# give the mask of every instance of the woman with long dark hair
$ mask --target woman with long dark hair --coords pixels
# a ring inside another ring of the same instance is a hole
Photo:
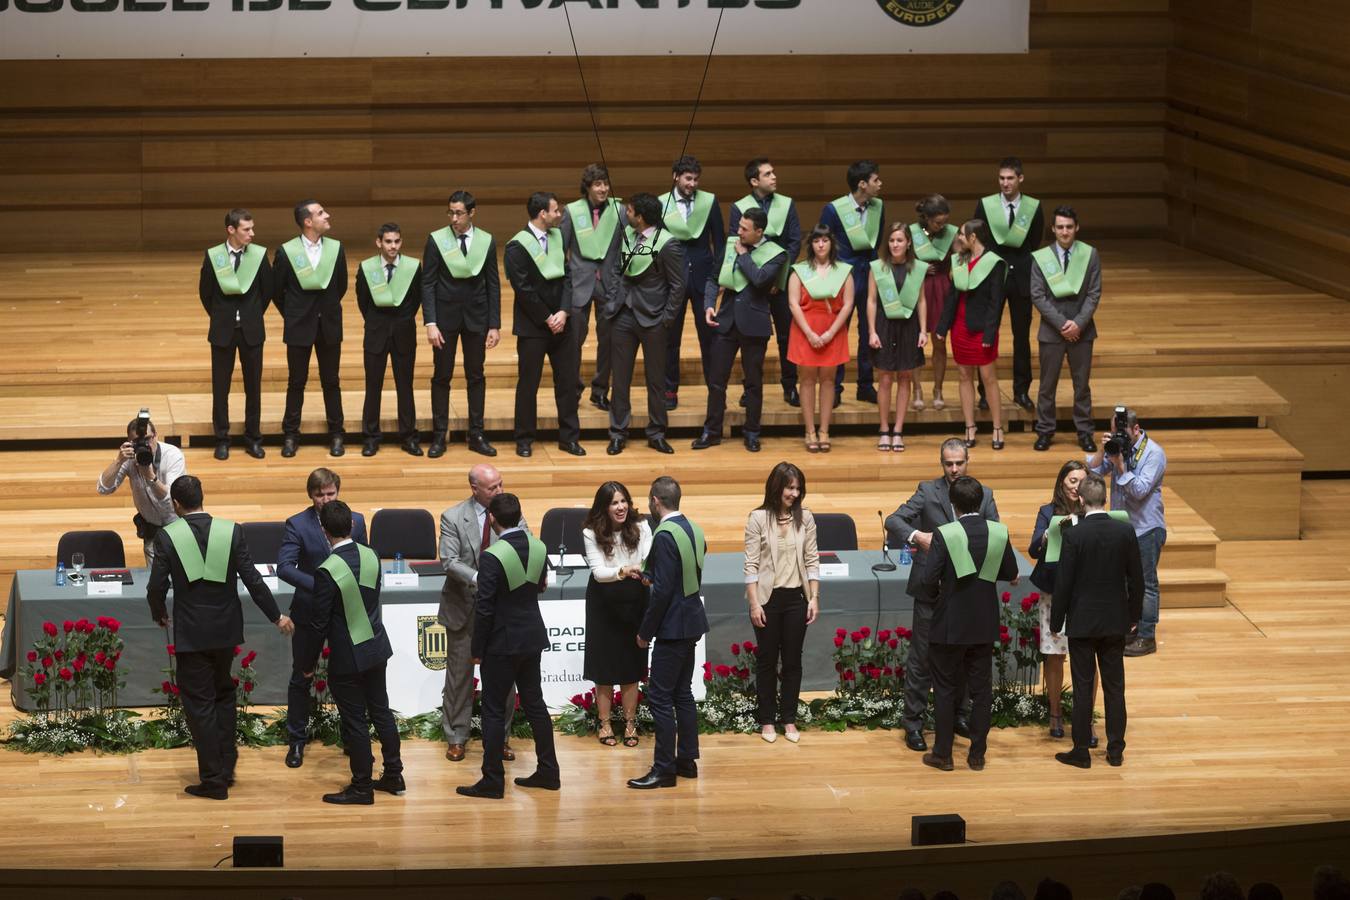
[[[646,520],[641,520],[627,488],[618,481],[607,481],[598,488],[583,529],[584,551],[590,574],[586,592],[586,643],[582,676],[594,683],[599,721],[599,742],[611,747],[617,743],[612,724],[612,694],[617,683],[620,687],[625,729],[623,744],[631,748],[638,743],[636,720],[639,683],[647,666],[647,651],[637,646],[635,637],[646,609],[648,592],[640,579],[643,561],[650,549],[653,534]]]
[[[949,272],[957,228],[949,223],[950,205],[943,195],[934,193],[926,196],[915,204],[916,222],[910,226],[910,236],[917,258],[928,265],[923,286],[923,302],[926,313],[926,325],[934,330],[941,320],[950,291]],[[945,337],[932,333],[930,339],[934,380],[931,406],[936,410],[942,410],[946,406],[943,390],[947,361],[947,347]],[[912,408],[917,411],[924,409],[922,389],[916,378]]]
[[[1005,446],[1001,401],[998,389],[997,367],[999,330],[1005,301],[1006,263],[991,251],[986,222],[973,218],[962,225],[956,238],[957,255],[952,262],[951,281],[956,298],[948,300],[936,332],[940,339],[951,333],[952,355],[960,373],[960,396],[965,425],[964,442],[968,448],[976,444],[976,377],[983,381],[993,421],[992,449],[1001,451]]]
[[[763,504],[749,514],[745,529],[745,578],[750,617],[758,643],[756,669],[758,709],[757,716],[763,740],[772,743],[778,738],[775,725],[781,721],[786,739],[795,744],[801,737],[795,725],[802,673],[802,653],[807,626],[818,616],[819,559],[813,514],[802,505],[806,492],[806,477],[796,465],[780,461],[767,478]]]
[[[924,347],[927,342],[927,310],[921,292],[929,266],[916,258],[907,224],[896,222],[888,227],[878,258],[870,264],[866,310],[870,331],[869,341],[874,369],[878,377],[878,405],[880,430],[877,450],[899,452],[905,449],[902,434],[913,373],[924,364]]]
[[[852,269],[839,261],[833,232],[827,226],[817,225],[807,239],[805,258],[793,266],[788,280],[788,301],[792,322],[788,345],[788,359],[797,366],[802,412],[805,425],[805,449],[809,452],[828,452],[831,448],[829,429],[834,397],[834,372],[849,359],[848,324],[854,305]],[[815,428],[818,408],[819,432]]]

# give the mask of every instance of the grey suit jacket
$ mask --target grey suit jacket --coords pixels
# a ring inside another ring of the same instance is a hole
[[[889,546],[897,547],[904,543],[913,531],[934,532],[939,526],[956,521],[957,517],[950,501],[949,485],[945,476],[920,483],[912,496],[885,520]],[[925,552],[916,546],[906,592],[920,602],[934,602],[922,588],[921,575],[925,560]],[[998,522],[999,517],[992,490],[987,486],[983,486],[983,500],[979,512],[983,518]]]
[[[440,624],[453,631],[459,631],[470,626],[473,614],[479,551],[482,534],[472,497],[444,511],[440,517],[439,558],[446,577],[442,591],[438,620]],[[498,536],[494,532],[489,539],[489,544],[496,542]],[[528,532],[528,526],[522,517],[521,526]]]
[[[622,260],[616,260],[611,264],[615,277],[607,284],[604,314],[608,319],[617,316],[626,303],[630,303],[638,324],[644,328],[667,325],[673,321],[684,300],[687,272],[684,257],[684,248],[678,240],[672,239],[667,242],[647,269],[636,277],[626,275],[618,276]]]
[[[1101,288],[1101,266],[1096,248],[1092,248],[1082,286],[1078,294],[1074,297],[1059,299],[1049,290],[1044,275],[1035,261],[1031,261],[1031,299],[1041,315],[1041,323],[1038,332],[1038,342],[1065,342],[1059,330],[1069,320],[1075,321],[1081,332],[1080,340],[1093,340],[1097,336],[1093,317],[1100,300]]]
[[[616,261],[619,255],[623,232],[627,224],[625,207],[621,203],[618,210],[619,220],[610,247],[603,260],[590,260],[581,255],[570,216],[565,213],[559,226],[563,237],[566,260],[566,275],[571,308],[576,309],[586,308],[594,297],[604,300],[609,286],[618,276]]]

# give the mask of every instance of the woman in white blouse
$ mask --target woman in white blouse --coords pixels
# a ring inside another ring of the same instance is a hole
[[[763,740],[772,743],[777,739],[776,722],[782,722],[786,739],[796,744],[800,736],[795,724],[802,676],[802,653],[807,627],[818,615],[819,561],[815,523],[811,512],[801,505],[806,493],[805,476],[797,466],[781,461],[768,476],[763,504],[749,515],[745,529],[745,557],[744,572],[750,616],[758,642],[756,672],[758,715]]]
[[[639,682],[647,669],[647,651],[637,646],[636,637],[647,606],[648,590],[640,579],[643,562],[651,548],[652,534],[649,524],[639,516],[628,490],[621,482],[609,481],[599,486],[583,530],[585,557],[591,573],[586,592],[586,642],[583,677],[595,683],[600,743],[613,747],[617,742],[612,725],[612,704],[614,685],[620,686],[625,729],[623,744],[629,748],[638,745],[636,721]]]

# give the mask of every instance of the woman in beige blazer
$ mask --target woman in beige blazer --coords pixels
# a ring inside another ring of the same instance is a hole
[[[806,479],[799,468],[788,462],[780,462],[767,478],[764,503],[749,515],[745,530],[745,582],[750,616],[758,642],[756,671],[759,721],[763,740],[772,743],[777,739],[776,722],[783,723],[785,737],[794,744],[801,738],[795,724],[802,674],[802,652],[807,628],[818,616],[819,561],[814,517],[801,505],[806,493]]]

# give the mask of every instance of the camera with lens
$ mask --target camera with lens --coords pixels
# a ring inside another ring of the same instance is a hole
[[[1118,406],[1114,408],[1113,430],[1107,439],[1105,445],[1105,453],[1109,456],[1120,456],[1126,453],[1134,443],[1127,427],[1129,409],[1124,406]]]
[[[152,465],[154,461],[154,453],[148,434],[150,423],[150,411],[147,406],[140,409],[132,433],[132,442],[136,465],[143,467]]]

